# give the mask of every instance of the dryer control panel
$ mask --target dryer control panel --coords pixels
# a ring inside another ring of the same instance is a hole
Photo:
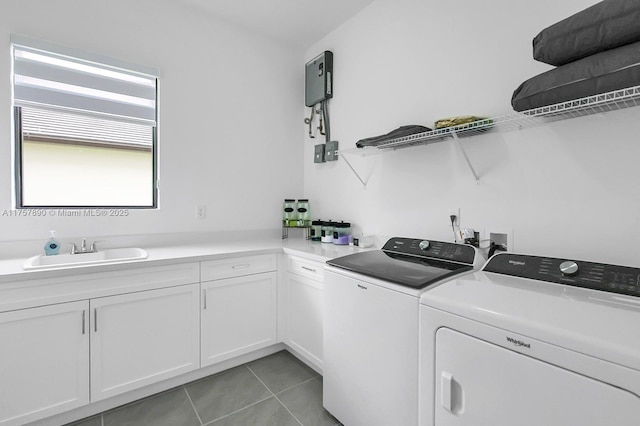
[[[483,271],[496,273],[549,282],[617,293],[640,297],[640,269],[636,268],[598,263],[545,257],[522,255],[507,253],[502,253],[492,257],[484,267]]]

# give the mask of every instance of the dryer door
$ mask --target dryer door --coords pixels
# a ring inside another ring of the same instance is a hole
[[[522,426],[565,426],[569,425],[592,426],[612,425],[621,426],[637,426],[640,421],[640,398],[633,393],[478,339],[446,328],[440,328],[436,334],[436,377],[435,426],[461,425]]]

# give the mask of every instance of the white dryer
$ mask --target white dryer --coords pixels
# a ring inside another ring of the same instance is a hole
[[[460,277],[428,291],[421,297],[420,318],[419,422],[421,426],[467,425],[472,426],[636,426],[640,424],[640,275],[640,269],[587,262],[564,261],[560,259],[503,253],[492,257],[482,271]]]

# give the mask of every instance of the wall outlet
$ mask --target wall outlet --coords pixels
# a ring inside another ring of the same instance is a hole
[[[201,220],[206,218],[206,205],[197,205],[196,208],[196,218]]]
[[[450,217],[453,216],[455,216],[455,220],[453,222],[453,226],[459,229],[461,221],[460,220],[460,208],[457,209],[453,210],[449,213]],[[449,220],[449,224],[451,225],[451,220]]]

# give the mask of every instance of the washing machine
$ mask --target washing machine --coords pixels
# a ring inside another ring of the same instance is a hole
[[[481,271],[451,280],[421,295],[420,310],[419,422],[421,426],[609,426],[638,426],[640,422],[640,269],[621,266],[544,257],[501,253],[491,258]]]
[[[396,237],[389,240],[382,249],[357,253],[331,260],[325,268],[324,283],[324,335],[323,406],[346,426],[414,426],[418,424],[418,318],[420,296],[448,279],[470,273],[480,268],[485,260],[473,246],[421,239]]]

